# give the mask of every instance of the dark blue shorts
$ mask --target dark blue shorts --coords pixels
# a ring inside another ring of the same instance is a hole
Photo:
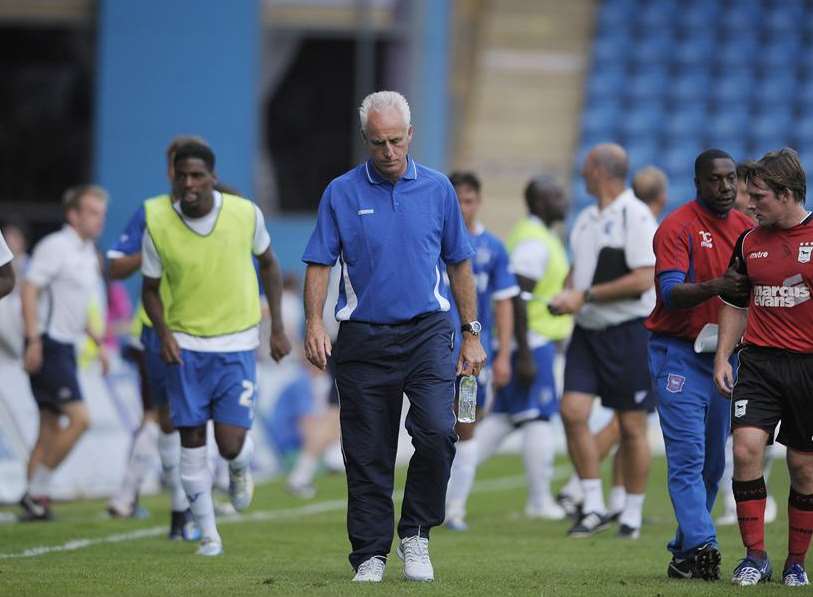
[[[256,395],[256,355],[254,350],[231,352],[201,352],[182,349],[182,365],[167,365],[167,385],[172,423],[177,428],[203,426],[208,420],[249,429],[252,425]]]
[[[566,354],[564,381],[564,391],[598,395],[605,407],[618,411],[637,410],[652,410],[654,403],[648,366],[648,342],[650,334],[643,324],[643,319],[636,319],[601,330],[588,330],[576,324]]]
[[[65,404],[83,399],[77,376],[77,366],[75,346],[54,340],[47,335],[43,335],[41,339],[43,352],[43,360],[41,369],[35,374],[30,375],[31,389],[38,407],[43,410],[49,410],[56,413],[61,413]]]
[[[508,385],[497,391],[493,411],[495,413],[507,414],[514,424],[535,420],[548,420],[559,411],[559,404],[554,375],[554,362],[556,351],[554,342],[549,342],[533,349],[533,357],[537,372],[532,385],[525,385],[521,383],[515,373]],[[512,369],[516,372],[516,351],[512,356]]]
[[[159,408],[166,406],[168,403],[167,384],[167,365],[161,357],[160,348],[160,340],[157,333],[153,327],[145,325],[142,329],[141,336],[141,341],[144,348],[144,353],[146,373],[146,377],[149,388],[149,395],[153,406]]]

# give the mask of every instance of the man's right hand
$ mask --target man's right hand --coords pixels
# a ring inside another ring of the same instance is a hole
[[[306,327],[305,348],[305,356],[309,362],[320,369],[325,370],[327,365],[327,360],[331,355],[332,346],[330,338],[324,328],[322,320],[308,320]]]
[[[537,374],[537,369],[531,352],[526,352],[518,354],[516,363],[515,372],[521,384],[525,386],[531,386]]]
[[[715,361],[713,377],[715,385],[719,393],[727,399],[731,399],[734,385],[734,377],[733,370],[729,361],[725,360],[726,361],[719,362]]]
[[[36,374],[41,369],[43,358],[42,343],[41,339],[38,337],[28,341],[25,349],[23,361],[25,371],[30,374]]]
[[[168,364],[182,364],[182,355],[181,350],[174,336],[171,332],[167,331],[166,333],[162,334],[160,339],[161,347],[161,358]]]

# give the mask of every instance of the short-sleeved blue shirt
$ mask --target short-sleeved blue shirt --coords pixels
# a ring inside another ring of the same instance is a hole
[[[141,252],[143,235],[146,228],[146,214],[143,202],[130,219],[124,231],[108,252],[108,258],[114,258],[136,254]]]
[[[493,353],[492,328],[492,301],[510,298],[518,295],[520,290],[515,277],[510,268],[510,260],[504,244],[494,235],[481,227],[469,237],[475,253],[471,263],[477,292],[478,319],[482,326],[480,339],[490,361]],[[449,313],[454,327],[457,331],[455,352],[460,351],[460,317],[454,303]],[[448,276],[444,275],[447,296],[451,296],[451,290],[448,286]]]
[[[406,172],[394,185],[382,177],[369,160],[332,181],[325,190],[320,203],[316,226],[303,255],[303,262],[331,266],[340,258],[342,266],[339,297],[335,311],[337,321],[351,320],[380,324],[400,323],[426,313],[449,310],[450,302],[442,293],[439,262],[458,263],[473,256],[455,192],[447,177],[441,173],[417,164],[409,157]]]

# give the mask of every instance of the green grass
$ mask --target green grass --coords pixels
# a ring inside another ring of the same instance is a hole
[[[661,458],[654,463],[645,510],[646,523],[639,541],[626,542],[616,539],[612,530],[590,539],[565,539],[568,522],[529,521],[522,514],[526,492],[518,477],[523,473],[518,457],[498,457],[478,471],[479,488],[470,501],[469,532],[456,534],[440,527],[433,532],[431,545],[436,581],[431,584],[414,584],[403,581],[400,561],[392,554],[383,585],[359,586],[351,583],[343,501],[347,495],[343,478],[336,476],[320,479],[318,497],[309,503],[286,495],[279,482],[259,486],[248,519],[220,524],[226,552],[221,558],[194,557],[194,545],[167,541],[163,534],[125,542],[96,544],[85,548],[22,558],[0,559],[0,595],[215,595],[220,597],[244,595],[321,595],[396,594],[516,596],[593,595],[709,595],[742,594],[726,581],[742,550],[736,527],[720,529],[724,580],[718,583],[667,580],[664,574],[669,557],[664,547],[674,530],[671,508],[665,490],[665,465]],[[142,500],[153,516],[144,520],[107,520],[102,514],[104,502],[88,501],[56,505],[58,520],[48,524],[0,524],[0,554],[17,553],[29,548],[60,545],[72,540],[102,538],[135,530],[163,527],[168,518],[166,495]],[[780,505],[780,520],[768,526],[767,541],[776,566],[781,567],[786,551],[786,517],[787,475],[778,461],[770,485]],[[774,582],[749,591],[762,595],[787,594],[790,590]],[[403,487],[403,471],[399,471],[399,486]],[[309,512],[301,508],[314,505]],[[509,478],[509,483],[494,481]]]

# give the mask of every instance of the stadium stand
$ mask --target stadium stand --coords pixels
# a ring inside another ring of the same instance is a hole
[[[806,168],[813,168],[813,2],[801,0],[604,0],[597,11],[590,69],[586,79],[580,141],[574,168],[574,209],[578,210],[591,201],[577,178],[585,150],[599,141],[616,141],[628,148],[633,169],[650,162],[664,169],[670,177],[669,211],[694,194],[691,169],[694,158],[703,147],[720,146],[739,160],[760,157],[764,152],[787,144],[799,150]]]

